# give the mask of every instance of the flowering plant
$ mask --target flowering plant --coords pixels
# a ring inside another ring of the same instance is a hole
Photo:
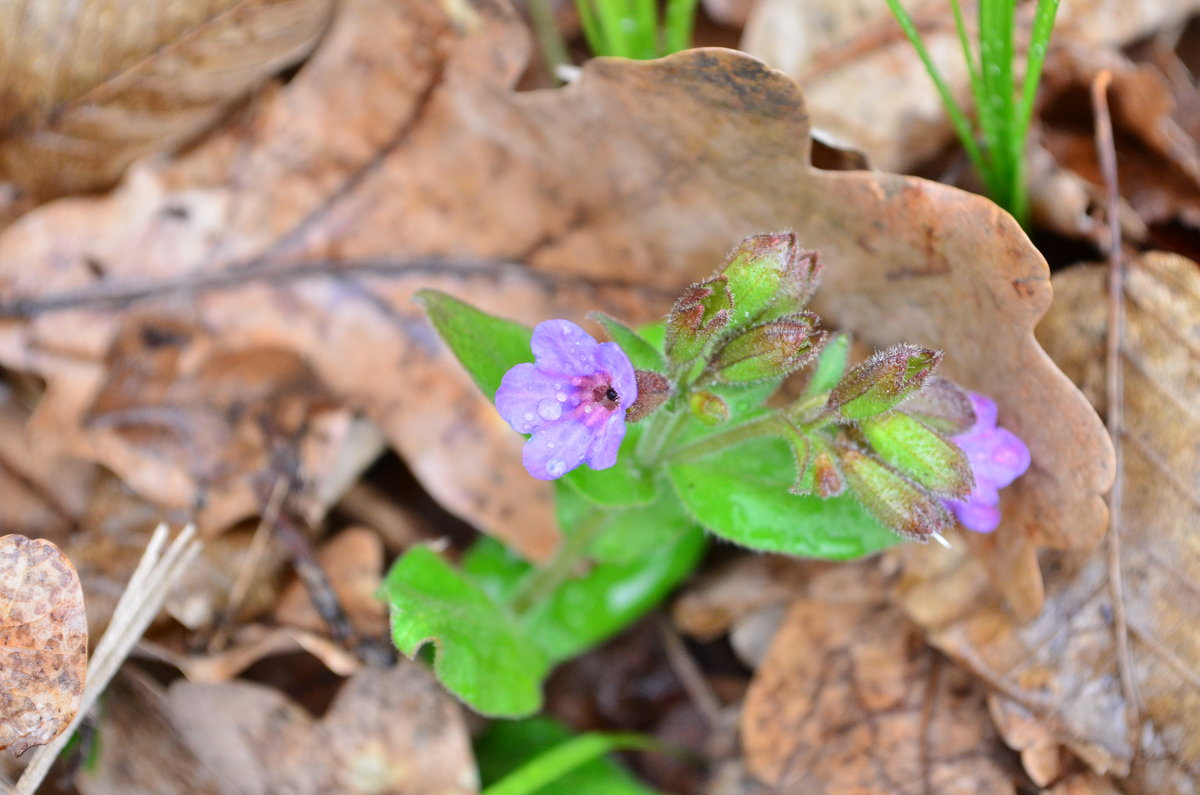
[[[816,253],[802,249],[792,233],[748,237],[716,275],[684,290],[663,322],[638,332],[605,315],[593,315],[612,341],[600,342],[568,319],[546,320],[532,330],[481,312],[444,294],[426,291],[420,296],[436,329],[514,431],[528,435],[521,459],[531,477],[552,481],[564,539],[554,559],[539,568],[522,561],[490,538],[475,544],[456,569],[427,547],[412,549],[395,564],[386,585],[397,646],[411,656],[431,640],[437,647],[434,670],[451,690],[485,715],[523,715],[538,709],[542,679],[553,665],[581,652],[622,628],[666,596],[698,563],[709,535],[757,550],[828,559],[865,556],[906,539],[947,543],[959,520],[965,528],[988,533],[999,525],[999,491],[1029,466],[1029,453],[1019,438],[996,425],[996,404],[933,374],[943,354],[910,344],[897,344],[849,367],[849,336],[825,331],[807,307],[823,269]],[[780,388],[787,377],[811,364],[811,375],[784,399]]]

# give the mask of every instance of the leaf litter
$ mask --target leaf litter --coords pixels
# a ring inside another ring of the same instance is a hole
[[[435,343],[410,295],[431,286],[525,322],[599,310],[645,322],[678,286],[705,276],[733,242],[752,231],[792,228],[831,263],[816,307],[827,320],[877,347],[902,340],[944,345],[949,376],[998,399],[1002,420],[1030,442],[1035,468],[1005,498],[1001,532],[953,538],[954,551],[900,549],[874,562],[829,570],[762,557],[735,561],[717,584],[690,587],[675,605],[675,621],[688,632],[719,702],[741,713],[746,756],[726,748],[717,777],[734,791],[758,791],[746,769],[771,786],[900,791],[897,780],[922,782],[916,791],[1110,792],[1114,776],[1133,791],[1178,792],[1197,777],[1189,606],[1178,590],[1191,565],[1179,495],[1194,494],[1195,432],[1174,427],[1127,391],[1125,578],[1139,705],[1131,711],[1114,672],[1102,545],[1113,452],[1098,418],[1042,347],[1094,403],[1103,304],[1060,273],[1053,305],[1047,263],[1018,228],[987,201],[936,183],[879,172],[814,169],[817,156],[863,169],[865,157],[824,145],[830,128],[891,169],[935,155],[937,115],[926,102],[925,126],[836,129],[828,96],[853,109],[879,102],[830,78],[878,74],[876,46],[912,67],[917,60],[848,10],[841,48],[812,47],[806,96],[788,78],[737,52],[705,49],[650,63],[588,61],[575,84],[553,91],[514,92],[530,48],[521,23],[505,5],[344,1],[326,28],[330,3],[298,1],[213,4],[214,21],[305,21],[246,55],[244,71],[183,124],[166,97],[141,111],[169,116],[150,140],[90,143],[82,160],[55,177],[31,147],[71,126],[97,100],[118,108],[180,64],[216,25],[187,20],[161,55],[82,79],[70,96],[44,85],[0,142],[0,159],[28,169],[5,174],[38,199],[108,185],[134,162],[112,194],[62,199],[32,211],[0,233],[0,360],[22,388],[44,381],[31,418],[13,407],[0,481],[43,533],[105,552],[156,511],[198,516],[205,533],[229,543],[205,548],[216,579],[180,594],[145,649],[195,680],[169,686],[121,680],[101,732],[150,749],[148,734],[119,716],[148,710],[171,739],[155,752],[194,772],[197,789],[267,791],[299,777],[344,791],[403,780],[394,761],[433,741],[441,766],[411,773],[424,786],[474,792],[474,768],[459,709],[412,665],[377,673],[337,643],[294,585],[279,596],[280,555],[256,569],[260,596],[248,600],[221,648],[200,649],[179,627],[210,633],[275,482],[287,482],[286,511],[317,529],[347,492],[363,494],[362,474],[386,443],[446,509],[538,560],[557,544],[548,490],[522,476],[515,441]],[[1194,402],[1194,318],[1194,264],[1149,257],[1130,276],[1131,292],[1170,323],[1130,322],[1129,381],[1186,409]],[[319,556],[359,635],[377,635],[379,614],[368,596],[380,572],[378,536],[367,529],[342,533]],[[1077,60],[1081,71],[1135,31],[1154,32],[1186,12],[1182,5],[1141,4],[1117,21],[1089,5],[1064,23],[1064,35],[1093,47]],[[286,682],[249,684],[267,666],[286,671],[308,652],[349,680],[324,719],[288,700]],[[1174,102],[1125,119],[1161,164],[1184,165],[1194,144],[1176,85]],[[422,739],[394,720],[368,728],[380,697],[414,699],[440,731]],[[1192,222],[1186,192],[1125,197],[1143,223]],[[103,746],[90,791],[163,779],[152,770],[123,779],[129,754]],[[574,663],[570,675],[590,689],[633,667]],[[655,725],[667,734],[697,723],[695,708],[675,703]],[[1087,179],[1080,154],[1047,135],[1047,150]],[[654,781],[698,782],[667,763],[641,765]],[[622,700],[604,720],[629,721],[650,702]],[[316,46],[305,66],[281,86],[268,78]],[[640,683],[681,676],[659,660]],[[283,716],[279,738],[260,731],[265,713]],[[245,714],[200,708],[212,698],[237,703]],[[749,24],[763,32],[772,2],[760,2]],[[595,654],[645,655],[642,641]],[[888,97],[887,112],[904,113],[909,96]],[[573,714],[581,729],[597,720],[595,708]],[[719,650],[728,632],[741,664]],[[550,709],[570,713],[570,700],[551,696]],[[61,118],[44,110],[68,97]]]

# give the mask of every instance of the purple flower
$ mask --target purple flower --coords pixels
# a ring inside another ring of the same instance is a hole
[[[593,470],[613,467],[625,432],[625,412],[638,398],[634,369],[626,353],[614,342],[600,344],[577,325],[564,319],[545,320],[534,329],[531,346],[537,363],[521,363],[507,371],[495,396],[496,409],[515,431],[533,434],[523,447],[523,463],[533,477],[544,480],[557,479],[586,461]]]
[[[1024,442],[1012,432],[997,425],[997,407],[994,401],[983,395],[971,392],[970,396],[976,415],[976,422],[970,429],[952,439],[967,455],[975,478],[975,487],[965,501],[949,500],[943,502],[968,529],[983,533],[994,531],[1000,522],[999,498],[998,490],[1010,484],[1028,469],[1031,461],[1030,453]]]

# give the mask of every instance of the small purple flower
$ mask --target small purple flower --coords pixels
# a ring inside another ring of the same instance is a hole
[[[1030,453],[1024,442],[1012,432],[997,425],[997,407],[994,401],[983,395],[971,392],[970,396],[976,415],[976,423],[963,433],[953,437],[953,441],[967,454],[974,476],[976,486],[965,501],[955,500],[943,501],[966,528],[983,533],[993,532],[1000,523],[999,489],[1007,486],[1028,469],[1031,461]]]
[[[614,342],[600,344],[577,325],[563,319],[543,321],[533,331],[531,347],[537,362],[517,364],[506,373],[494,398],[497,410],[516,432],[533,434],[523,448],[523,463],[533,477],[543,480],[557,479],[586,461],[593,470],[613,467],[626,430],[625,413],[638,397],[634,369],[626,353]]]

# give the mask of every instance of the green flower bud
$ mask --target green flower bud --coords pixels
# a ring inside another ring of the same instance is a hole
[[[753,236],[745,239],[731,255],[723,271],[733,297],[734,313],[731,325],[739,327],[796,313],[802,310],[816,288],[821,267],[818,261],[816,252],[800,249],[794,232]]]
[[[914,417],[940,433],[949,436],[961,434],[970,429],[976,423],[976,413],[968,392],[951,381],[934,376],[928,379],[924,387],[904,404],[904,412]]]
[[[955,524],[953,519],[938,499],[873,457],[850,447],[843,447],[837,451],[844,476],[851,492],[880,523],[900,535],[914,540],[925,541],[933,534],[943,535]]]
[[[667,354],[673,361],[680,362],[692,361],[701,355],[707,345],[728,323],[732,307],[732,299],[724,276],[718,276],[703,282],[691,285],[680,295],[667,319],[665,349]]]
[[[880,458],[939,497],[965,499],[974,488],[974,478],[968,457],[959,447],[918,420],[900,411],[863,420],[859,426],[863,435]]]
[[[635,370],[634,375],[637,388],[637,399],[627,410],[625,420],[630,423],[637,422],[656,411],[669,397],[671,390],[670,382],[660,374],[644,370]]]
[[[942,352],[901,343],[879,352],[851,370],[831,392],[826,405],[848,419],[858,419],[874,416],[890,410],[920,389],[941,360]]]
[[[745,383],[789,374],[806,364],[819,353],[827,334],[814,330],[818,318],[810,312],[778,319],[749,329],[726,344],[714,357],[712,367],[720,380],[726,383]]]
[[[696,391],[689,397],[689,407],[693,415],[702,423],[708,426],[714,426],[728,421],[730,417],[730,408],[724,399],[717,395],[706,391]]]

